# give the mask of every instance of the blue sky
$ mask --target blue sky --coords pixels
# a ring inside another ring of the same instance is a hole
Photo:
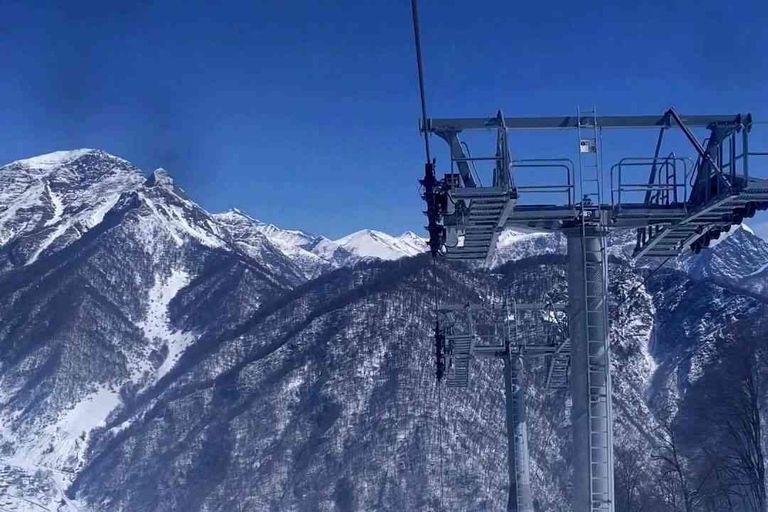
[[[95,146],[130,160],[146,171],[165,166],[194,199],[213,212],[236,206],[260,219],[337,238],[357,229],[372,228],[396,233],[423,225],[416,180],[422,171],[423,155],[417,125],[419,111],[409,4],[406,0],[384,1],[135,2],[129,6],[111,2],[19,2],[0,0],[3,16],[0,22],[0,70],[0,160],[5,162],[59,149]],[[577,105],[596,104],[601,114],[659,114],[673,105],[683,113],[721,113],[752,112],[757,120],[768,121],[768,60],[763,57],[768,44],[768,2],[659,1],[655,2],[541,2],[420,0],[430,114],[437,116],[483,116],[502,108],[508,116],[573,114]],[[512,150],[524,157],[558,156],[575,148],[517,144]],[[768,151],[768,124],[754,128],[752,147]],[[651,154],[653,142],[631,140],[631,154]],[[436,139],[438,165],[447,158],[445,147]],[[752,224],[768,222],[764,216]]]

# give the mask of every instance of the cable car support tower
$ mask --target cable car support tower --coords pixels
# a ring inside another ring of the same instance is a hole
[[[698,253],[734,225],[768,207],[768,179],[753,177],[753,163],[768,165],[767,153],[751,152],[748,138],[754,124],[750,114],[714,115],[679,115],[673,108],[657,116],[599,116],[594,108],[563,117],[506,117],[501,111],[489,118],[431,118],[427,116],[416,0],[412,0],[422,111],[420,130],[424,137],[427,160],[422,181],[432,256],[450,261],[475,260],[490,262],[500,233],[507,228],[563,233],[567,237],[568,338],[542,344],[549,364],[547,387],[569,387],[572,399],[573,453],[573,511],[615,512],[613,472],[613,430],[606,235],[612,230],[636,230],[635,258],[673,258],[688,250]],[[507,326],[501,344],[483,346],[471,313],[475,305],[462,306],[469,315],[464,332],[453,333],[457,323],[440,322],[441,315],[456,311],[456,306],[439,307],[436,302],[435,351],[438,381],[448,370],[448,385],[466,386],[471,358],[486,355],[505,358],[510,464],[510,497],[508,511],[530,510],[530,486],[527,476],[528,453],[525,438],[524,374],[521,364],[529,355],[518,342],[511,343]],[[510,153],[510,132],[541,131],[573,131],[576,145],[563,156],[512,160]],[[654,152],[648,156],[622,156],[607,172],[603,167],[603,130],[659,130]],[[475,157],[459,136],[475,131],[492,132],[496,140],[496,154]],[[438,180],[428,144],[432,134],[447,142],[450,158],[449,172]],[[492,182],[482,186],[475,164],[484,162],[493,164]],[[564,178],[531,184],[528,178],[555,170]],[[681,132],[672,151],[663,150],[672,130]],[[694,157],[681,156],[679,140]],[[526,196],[543,198],[541,202],[520,200]],[[707,131],[701,142],[693,130]],[[569,156],[575,149],[578,156],[576,165]]]
[[[751,115],[702,115],[682,116],[671,109],[659,116],[599,116],[594,109],[572,116],[515,118],[505,117],[501,111],[489,118],[427,119],[420,127],[423,132],[436,135],[449,144],[451,171],[427,188],[430,243],[447,261],[490,260],[500,232],[509,227],[563,233],[567,238],[568,318],[569,352],[553,354],[550,360],[550,377],[569,381],[572,403],[574,486],[574,511],[614,511],[613,478],[613,434],[608,307],[606,234],[613,229],[636,229],[635,257],[674,257],[687,250],[698,252],[722,233],[768,206],[768,180],[751,176],[752,160],[768,154],[749,151],[749,134],[753,125]],[[508,133],[529,130],[573,130],[579,159],[575,165],[568,158],[512,160],[509,155]],[[654,155],[647,157],[623,157],[606,173],[602,167],[603,129],[657,129],[659,133]],[[470,130],[494,131],[498,145],[495,156],[473,157],[459,135]],[[661,152],[666,132],[679,129],[698,157],[694,160]],[[565,171],[563,182],[516,186],[514,179],[533,168]],[[487,159],[495,164],[491,186],[481,186],[470,165]],[[522,195],[540,193],[549,201],[541,204],[519,203]],[[707,130],[709,135],[700,144],[692,129]],[[646,180],[632,181],[639,172],[648,174]]]

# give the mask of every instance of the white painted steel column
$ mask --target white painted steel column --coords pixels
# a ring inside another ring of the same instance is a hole
[[[570,376],[572,399],[574,490],[573,512],[614,512],[613,464],[613,437],[607,307],[606,273],[604,252],[605,236],[594,226],[583,232],[580,226],[567,233],[568,240],[569,327],[571,342],[571,372]]]
[[[525,369],[520,357],[516,355],[509,355],[504,358],[505,364],[505,388],[507,419],[509,470],[509,494],[507,511],[512,512],[534,512],[530,482],[530,466],[527,435],[525,392]]]

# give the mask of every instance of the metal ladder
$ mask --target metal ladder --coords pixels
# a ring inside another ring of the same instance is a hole
[[[596,111],[594,108],[582,114],[581,110],[577,108],[577,129],[579,145],[579,180],[581,199],[581,216],[583,223],[599,222],[602,205],[602,164],[600,156],[601,137],[598,131]]]
[[[546,387],[549,390],[567,389],[568,385],[568,376],[570,365],[570,341],[568,340],[560,345],[552,356],[549,366]]]
[[[613,463],[610,358],[608,340],[607,281],[607,257],[602,202],[603,195],[601,151],[601,135],[598,127],[595,107],[584,113],[577,109],[579,148],[579,173],[581,200],[582,259],[584,276],[585,317],[584,322],[588,355],[587,382],[589,393],[589,470],[591,511],[613,512]]]

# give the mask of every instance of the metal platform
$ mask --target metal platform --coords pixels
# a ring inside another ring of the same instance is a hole
[[[567,381],[570,353],[566,327],[564,327],[566,306],[562,304],[516,303],[512,301],[509,306],[502,304],[488,304],[442,305],[439,309],[447,347],[448,360],[447,383],[449,387],[466,388],[469,382],[472,361],[478,358],[501,358],[512,355],[524,358],[547,358],[562,369],[557,372],[557,377],[564,385]]]
[[[457,239],[454,245],[446,245],[446,260],[468,260],[487,259],[492,253],[491,248],[495,247],[499,233],[505,228],[508,218],[516,203],[514,194],[505,187],[478,187],[459,189],[451,194],[451,200],[467,207],[470,211],[463,220],[463,230],[457,233]]]
[[[450,356],[449,369],[447,379],[447,387],[467,387],[469,380],[469,370],[470,360],[473,354],[475,337],[471,335],[458,335],[454,336],[448,335],[447,338],[448,345],[447,345]]]
[[[740,224],[750,208],[759,209],[768,203],[768,180],[752,179],[748,188],[732,193],[726,193],[693,210],[680,220],[669,224],[657,224],[639,230],[637,246],[633,254],[634,257],[676,257],[689,248],[693,248],[696,253],[712,240],[716,239],[733,225]]]

